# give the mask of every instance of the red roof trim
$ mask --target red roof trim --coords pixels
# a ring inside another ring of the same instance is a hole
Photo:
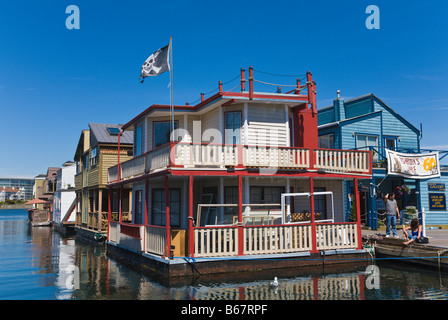
[[[219,92],[194,106],[184,105],[175,105],[173,110],[195,111],[203,107],[220,98],[227,98],[231,99],[236,98],[245,98],[249,99],[249,92]],[[254,99],[263,99],[282,100],[302,102],[308,102],[308,97],[304,95],[299,95],[289,94],[291,95],[281,94],[277,95],[273,94],[254,93],[253,96]],[[170,110],[170,105],[154,104],[142,112],[120,128],[124,130],[129,127],[134,123],[147,114],[155,110]]]

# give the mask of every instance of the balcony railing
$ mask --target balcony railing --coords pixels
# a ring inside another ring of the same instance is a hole
[[[322,170],[334,173],[350,173],[367,174],[371,172],[371,151],[352,150],[320,149],[313,150],[313,158],[309,149],[289,147],[257,146],[240,145],[179,143],[171,142],[125,162],[108,169],[108,183],[129,179],[170,167],[197,168],[255,167],[260,168],[296,169]],[[311,158],[315,159],[313,164]]]

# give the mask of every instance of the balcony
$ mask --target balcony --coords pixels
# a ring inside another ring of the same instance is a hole
[[[334,173],[371,174],[371,151],[326,149],[317,149],[310,153],[309,149],[288,147],[208,144],[199,144],[171,142],[125,162],[121,163],[121,169],[116,165],[108,169],[108,183],[131,179],[141,175],[155,172],[171,167],[179,167],[187,169],[199,168],[206,169],[224,169],[229,167],[246,168],[290,169],[295,170],[316,170]],[[117,177],[120,170],[120,179]]]

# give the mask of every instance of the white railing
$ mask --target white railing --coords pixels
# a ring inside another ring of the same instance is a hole
[[[316,157],[315,164],[310,163],[310,150],[301,148],[281,147],[252,146],[208,144],[176,143],[172,142],[125,162],[121,163],[121,179],[128,179],[145,173],[169,167],[173,165],[187,168],[198,167],[213,167],[238,166],[268,168],[305,169],[313,168],[336,173],[362,173],[367,174],[371,172],[371,152],[367,151],[324,149],[317,149],[313,151]],[[117,181],[117,166],[109,168],[108,182]]]
[[[108,168],[108,181],[109,183],[113,181],[117,181],[118,179],[118,167],[116,164],[115,166]]]
[[[244,166],[263,167],[288,168],[308,168],[310,163],[309,154],[309,150],[305,149],[282,147],[251,146],[244,146]]]
[[[195,144],[179,143],[175,145],[174,162],[176,165],[193,166],[199,165],[204,166],[236,166],[238,163],[238,146],[234,145],[203,144]]]
[[[145,233],[146,245],[145,247],[147,252],[163,256],[165,252],[166,242],[166,231],[165,227],[151,226],[145,226]]]
[[[145,157],[146,156],[142,155],[141,156],[134,158],[122,163],[121,166],[121,179],[127,179],[135,177],[141,175],[145,173]]]
[[[119,222],[117,222],[111,221],[109,224],[109,241],[116,243],[119,243],[120,230],[120,226]]]
[[[286,253],[308,251],[312,249],[311,236],[311,225],[296,225],[294,226],[277,226],[255,227],[244,227],[244,254],[265,254]]]
[[[237,227],[208,227],[202,228],[194,228],[194,235],[195,239],[194,246],[194,253],[195,257],[206,257],[229,256],[235,256],[238,252],[238,231]]]
[[[358,246],[357,223],[343,223],[339,224],[316,224],[316,234],[317,250],[339,249],[357,248]]]
[[[168,167],[170,163],[170,155],[171,145],[172,144],[168,143],[147,153],[146,154],[146,171],[149,172],[159,169]]]
[[[313,166],[318,169],[322,169],[326,171],[337,172],[352,172],[369,173],[371,166],[370,156],[370,152],[364,151],[341,150],[337,150],[315,149],[316,157],[316,164]]]

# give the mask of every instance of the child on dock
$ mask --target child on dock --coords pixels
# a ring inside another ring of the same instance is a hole
[[[422,238],[422,227],[419,223],[419,219],[415,218],[411,220],[410,226],[403,229],[404,234],[406,239],[408,239],[409,240],[403,243],[406,245],[408,245],[418,239]]]

